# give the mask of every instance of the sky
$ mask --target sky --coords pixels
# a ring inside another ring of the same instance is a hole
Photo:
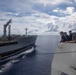
[[[28,34],[50,34],[53,33],[51,34],[55,33],[54,34],[58,32],[59,33],[60,31],[64,31],[69,32],[67,31],[71,30],[75,31],[76,29],[76,0],[7,0],[3,1],[5,0],[0,0],[0,34],[3,34],[3,25],[7,23],[6,22],[10,19],[12,19],[11,28],[11,33],[14,34],[25,34],[25,28],[28,28]],[[7,31],[8,33],[8,29],[7,27]]]

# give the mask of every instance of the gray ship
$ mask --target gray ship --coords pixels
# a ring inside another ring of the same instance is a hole
[[[26,31],[26,35],[23,36],[19,35],[12,35],[10,34],[11,30],[10,32],[11,27],[10,24],[12,20],[10,19],[4,26],[4,33],[2,37],[0,37],[0,59],[4,59],[8,57],[18,53],[24,50],[28,50],[27,49],[35,46],[35,42],[37,37],[37,35],[27,35],[27,28]],[[6,34],[6,29],[8,26],[8,37]]]

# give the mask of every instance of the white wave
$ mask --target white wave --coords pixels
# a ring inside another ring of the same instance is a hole
[[[24,59],[25,58],[25,54],[22,58]]]
[[[12,64],[13,63],[9,62],[3,65],[1,65],[2,67],[0,70],[0,72],[3,72],[9,69],[12,65]]]
[[[20,54],[15,55],[9,58],[10,59],[14,59],[18,57],[23,54],[24,54],[22,58],[24,58],[27,53],[31,53],[34,49],[33,46],[32,48],[20,53]]]
[[[18,62],[20,60],[12,60],[3,65],[0,66],[3,68],[0,69],[0,73],[4,72],[8,70],[12,67],[14,63]]]
[[[21,59],[17,59],[20,55],[25,54],[21,57],[22,59],[26,57],[25,55],[28,53],[32,52],[34,50],[33,46],[31,49],[29,49],[26,51],[14,56],[10,57],[9,58],[10,61],[9,61],[3,65],[1,65],[0,73],[4,72],[10,69],[14,63],[21,61],[19,60]]]
[[[12,64],[17,62],[21,60],[12,60],[11,62]]]
[[[34,49],[32,46],[32,48],[26,51],[26,53],[30,53],[35,50]]]

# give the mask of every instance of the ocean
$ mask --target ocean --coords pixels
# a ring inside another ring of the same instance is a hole
[[[60,42],[60,37],[57,35],[39,35],[37,38],[36,43],[35,52],[29,56],[26,56],[25,52],[21,52],[23,53],[19,56],[17,58],[16,56],[12,58],[14,59],[8,61],[1,65],[0,66],[0,75],[51,75],[51,65],[54,54],[53,54],[55,51],[57,47],[59,40]]]

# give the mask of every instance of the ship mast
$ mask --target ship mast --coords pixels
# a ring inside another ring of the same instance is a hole
[[[27,36],[27,30],[29,29],[25,28],[25,36]]]
[[[11,25],[9,25],[8,30],[8,40],[12,39],[10,37],[11,29]]]

